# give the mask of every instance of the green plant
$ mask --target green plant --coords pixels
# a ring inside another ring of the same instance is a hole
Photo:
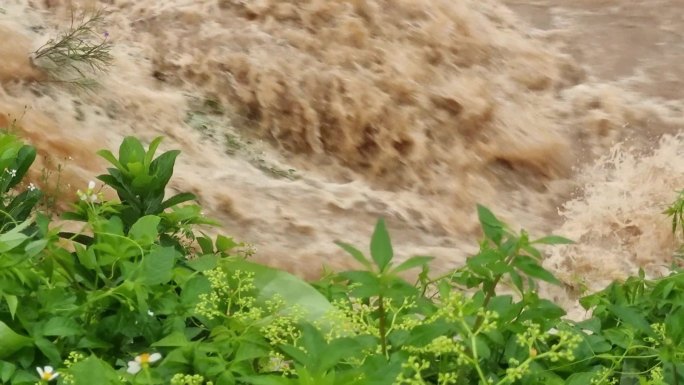
[[[40,190],[30,183],[22,193],[17,191],[20,183],[35,160],[36,154],[35,148],[24,144],[15,136],[6,134],[0,137],[0,232],[4,232],[27,220],[32,213],[33,209],[41,198],[42,194]]]
[[[84,86],[92,85],[92,79],[88,78],[85,69],[94,72],[105,72],[114,59],[111,53],[111,44],[108,39],[108,32],[101,31],[104,21],[104,10],[98,10],[91,13],[84,13],[78,16],[72,13],[71,24],[67,30],[61,33],[59,37],[49,40],[34,52],[32,58],[34,64],[48,73],[53,81],[57,81]]]
[[[180,193],[164,201],[166,186],[172,175],[176,158],[181,151],[168,151],[154,159],[154,155],[162,139],[161,137],[154,139],[146,152],[140,141],[133,137],[126,137],[120,146],[118,160],[109,150],[102,150],[97,153],[116,167],[108,168],[109,174],[97,176],[100,180],[115,190],[121,202],[120,212],[126,228],[145,215],[155,215],[160,214],[169,208],[197,198],[191,193]]]
[[[543,267],[540,246],[571,242],[555,235],[532,240],[525,231],[514,232],[485,207],[477,206],[484,237],[479,250],[461,267],[437,277],[430,276],[430,257],[416,256],[397,264],[386,223],[379,219],[371,238],[369,256],[347,243],[337,243],[362,265],[360,269],[330,274],[311,284],[282,271],[245,260],[237,251],[243,245],[226,236],[209,237],[195,232],[194,225],[201,222],[196,205],[178,206],[185,199],[164,200],[163,188],[169,180],[177,152],[168,152],[154,159],[159,139],[154,140],[147,151],[136,138],[125,138],[117,158],[107,152],[100,153],[116,166],[100,178],[118,191],[121,202],[105,201],[93,182],[80,193],[71,217],[84,226],[67,237],[32,205],[28,215],[0,231],[0,383],[15,385],[56,382],[61,384],[296,385],[445,385],[534,384],[567,385],[633,383],[657,385],[682,383],[684,355],[684,280],[681,271],[659,280],[646,280],[643,273],[580,300],[593,316],[582,322],[567,321],[562,308],[537,294],[538,280],[557,285],[559,281]],[[15,138],[0,137],[0,147],[8,157],[23,148]],[[413,270],[416,281],[405,278]]]

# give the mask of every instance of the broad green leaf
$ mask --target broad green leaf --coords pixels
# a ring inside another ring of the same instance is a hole
[[[117,372],[107,363],[94,356],[91,356],[71,366],[70,371],[74,379],[73,385],[91,385],[95,384],[100,385],[117,385],[121,383]]]
[[[149,285],[155,285],[169,282],[173,276],[173,269],[178,252],[172,247],[158,247],[143,257],[139,281],[144,284]]]
[[[303,321],[313,322],[317,320],[333,308],[326,298],[308,283],[286,272],[274,269],[258,264],[239,259],[228,259],[221,262],[226,271],[232,271],[239,270],[247,272],[252,272],[255,274],[254,281],[257,291],[257,302],[262,304],[276,295],[279,295],[285,302],[287,308],[291,308],[296,305],[304,311]]]
[[[188,345],[189,343],[184,333],[179,331],[176,331],[158,341],[151,344],[152,347],[180,347]]]
[[[60,352],[56,345],[52,342],[45,338],[38,338],[35,340],[35,344],[42,353],[48,358],[51,363],[58,363],[62,361],[61,357]]]
[[[17,368],[16,365],[6,361],[0,361],[0,380],[4,383],[8,383],[10,379],[15,372]]]
[[[215,243],[218,251],[226,253],[238,246],[238,242],[237,244],[232,238],[221,235],[218,235]]]
[[[379,219],[376,225],[374,232],[372,236],[370,248],[371,248],[371,256],[375,263],[381,271],[385,271],[390,262],[393,257],[393,251],[389,234],[388,233],[383,219]]]
[[[596,376],[596,372],[582,372],[578,373],[574,373],[569,376],[565,381],[565,385],[585,385],[590,384],[592,379]]]
[[[408,259],[392,270],[397,273],[417,267],[427,265],[432,259],[433,261],[434,257],[426,256],[415,256]]]
[[[213,269],[217,267],[219,260],[219,256],[212,254],[207,254],[198,257],[187,262],[187,266],[188,266],[196,271],[204,271]]]
[[[343,249],[369,270],[373,269],[372,268],[371,261],[366,258],[362,252],[351,245],[343,242],[335,241],[336,244]]]
[[[42,334],[46,336],[53,336],[64,337],[78,335],[82,333],[82,329],[79,325],[73,318],[61,317],[52,317],[44,324],[42,330]]]
[[[28,337],[23,336],[16,333],[8,326],[4,322],[0,321],[0,359],[4,359],[10,356],[22,348],[26,346],[30,346],[32,343],[32,339]]]
[[[486,360],[490,358],[491,354],[491,351],[488,346],[485,339],[481,336],[477,336],[475,340],[475,345],[477,350],[478,358]]]
[[[127,136],[129,137],[125,137],[120,146],[119,151],[119,160],[122,165],[126,166],[132,163],[138,162],[143,163],[145,156],[145,151],[143,146],[140,141],[136,138],[132,136]]]
[[[609,310],[619,318],[623,322],[628,325],[632,326],[638,330],[648,335],[653,336],[654,334],[651,328],[649,323],[643,315],[638,312],[634,309],[623,306],[615,305],[608,305],[607,308]]]
[[[211,239],[207,236],[200,236],[202,237],[197,237],[196,240],[200,246],[202,253],[207,254],[212,254],[214,251],[213,243]]]
[[[149,215],[139,218],[131,227],[128,236],[133,240],[144,246],[154,243],[158,235],[158,228],[161,218],[153,215]]]
[[[362,284],[353,290],[353,294],[359,297],[365,298],[381,294],[381,285],[379,277],[374,273],[367,271],[347,271],[337,274],[341,277],[356,283]]]

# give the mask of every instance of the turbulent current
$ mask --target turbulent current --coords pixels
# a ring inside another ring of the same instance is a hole
[[[20,135],[39,149],[41,157],[31,177],[34,183],[44,184],[43,172],[61,173],[61,203],[65,204],[107,165],[94,154],[99,148],[115,149],[126,134],[147,140],[164,135],[163,149],[181,149],[171,189],[196,193],[207,215],[223,223],[220,231],[256,245],[256,259],[313,278],[324,268],[349,268],[355,263],[332,243],[338,239],[366,247],[376,218],[386,217],[399,257],[435,255],[434,269],[442,271],[457,266],[476,249],[479,233],[475,203],[485,204],[510,225],[540,236],[552,232],[578,241],[576,245],[548,249],[545,265],[568,285],[546,292],[571,309],[577,286],[599,288],[642,267],[655,276],[671,263],[676,242],[662,210],[684,186],[684,63],[684,7],[676,0],[578,0],[569,5],[560,0],[114,0],[102,1],[0,0],[0,126],[15,122]],[[70,24],[72,10],[107,9],[105,31],[113,44],[114,63],[107,74],[97,76],[98,86],[87,92],[51,82],[30,62],[31,53]]]

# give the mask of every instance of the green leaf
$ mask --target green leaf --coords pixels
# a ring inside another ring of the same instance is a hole
[[[167,283],[172,279],[175,260],[179,255],[177,251],[172,247],[159,247],[143,257],[141,268],[142,268],[141,275],[139,281],[144,284],[149,285],[154,285]]]
[[[136,138],[132,136],[127,136],[129,137],[125,137],[120,146],[119,151],[119,160],[122,165],[126,166],[126,170],[130,164],[138,163],[143,164],[145,157],[145,151],[143,146],[140,141]]]
[[[350,280],[351,282],[360,283],[361,285],[353,290],[353,295],[363,298],[367,298],[373,296],[382,294],[381,291],[381,283],[379,277],[374,273],[367,271],[347,271],[337,274],[341,277]]]
[[[108,161],[118,169],[123,171],[124,170],[125,170],[123,166],[122,165],[111,152],[112,151],[105,150],[101,150],[96,152],[96,154]]]
[[[147,171],[149,168],[155,153],[158,147],[164,138],[160,136],[154,139],[150,144],[146,153],[144,157],[144,166]]]
[[[158,235],[158,228],[161,218],[153,215],[148,215],[140,218],[132,225],[128,235],[131,239],[137,242],[143,246],[147,246],[154,243]]]
[[[52,317],[44,324],[42,330],[42,334],[46,336],[57,336],[62,337],[78,335],[82,332],[82,330],[78,323],[72,318],[62,317]]]
[[[534,244],[538,244],[536,243],[543,244],[553,245],[560,244],[574,244],[575,242],[569,239],[559,236],[554,235],[550,235],[536,240],[530,243]]]
[[[120,384],[119,375],[110,365],[94,356],[91,356],[71,366],[70,371],[74,379],[73,385],[91,385],[95,384],[102,385],[111,385]]]
[[[426,256],[415,256],[408,259],[393,269],[393,272],[397,273],[417,267],[427,265],[432,259],[433,261],[434,257]]]
[[[28,346],[32,345],[32,339],[18,334],[14,332],[11,328],[4,323],[5,322],[0,321],[0,359],[4,359],[10,356],[22,348]]]
[[[336,244],[343,249],[369,270],[373,269],[371,263],[364,255],[361,251],[357,249],[353,246],[349,244],[337,241],[336,240]]]
[[[613,304],[607,306],[607,309],[617,316],[618,318],[626,324],[631,326],[644,333],[651,336],[654,334],[651,328],[649,323],[643,315],[638,313],[635,309],[617,305],[611,305]]]
[[[35,344],[42,353],[47,357],[49,361],[55,364],[61,362],[61,358],[59,350],[55,344],[47,339],[43,338],[38,338],[35,340]]]
[[[524,273],[531,277],[537,278],[550,283],[558,285],[561,285],[561,282],[551,273],[538,264],[535,260],[531,258],[527,258],[520,256],[514,260],[514,266]]]
[[[214,269],[218,265],[219,259],[218,255],[211,254],[207,254],[191,260],[186,263],[191,268],[196,271],[204,271]]]
[[[503,236],[505,227],[503,223],[497,219],[495,215],[486,207],[478,204],[477,206],[478,216],[481,226],[486,237],[491,240],[496,244],[499,245]]]
[[[182,347],[188,345],[189,343],[184,333],[180,331],[176,331],[171,334],[165,337],[158,341],[151,344],[152,347]]]
[[[180,204],[189,201],[195,200],[198,198],[194,194],[188,193],[180,193],[175,195],[162,203],[161,208],[163,210]]]
[[[11,318],[14,319],[16,312],[16,311],[18,304],[18,297],[14,295],[4,294],[3,297],[4,297],[8,307],[8,309],[10,312]]]
[[[481,336],[477,336],[475,340],[475,344],[477,351],[478,357],[485,360],[489,359],[491,355],[491,351],[488,346],[485,339]]]
[[[582,372],[578,373],[573,373],[566,379],[565,384],[568,385],[586,385],[591,383],[591,381],[595,376],[597,372]]]
[[[375,230],[372,236],[370,248],[371,248],[371,256],[375,263],[381,271],[385,271],[390,262],[393,257],[393,252],[390,237],[388,233],[383,219],[379,219],[376,225]]]
[[[218,235],[215,242],[217,250],[221,252],[227,253],[238,245],[233,239],[222,235]]]
[[[8,383],[10,379],[15,372],[17,368],[16,365],[12,364],[12,363],[4,361],[0,361],[0,380],[4,383]]]

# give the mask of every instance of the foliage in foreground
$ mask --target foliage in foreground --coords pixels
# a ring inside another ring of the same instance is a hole
[[[172,150],[154,158],[159,139],[146,150],[136,138],[125,138],[117,156],[105,151],[99,153],[115,166],[97,178],[118,192],[119,202],[104,201],[92,182],[64,217],[82,224],[81,232],[65,233],[50,223],[50,218],[33,209],[40,193],[33,185],[24,189],[21,179],[33,161],[32,149],[10,135],[0,138],[0,189],[4,218],[0,236],[0,382],[4,384],[199,384],[309,385],[508,384],[678,384],[683,380],[684,278],[679,271],[654,282],[639,275],[581,300],[593,317],[577,324],[563,319],[564,311],[552,302],[537,296],[537,281],[559,284],[555,277],[541,266],[542,254],[536,247],[571,242],[555,235],[532,240],[526,232],[514,233],[485,207],[477,206],[484,236],[478,253],[468,259],[466,265],[437,278],[430,275],[429,257],[417,256],[397,264],[384,220],[379,220],[372,236],[369,256],[347,243],[338,244],[359,262],[361,269],[330,274],[317,282],[307,283],[291,275],[247,261],[242,245],[223,235],[211,240],[193,227],[209,223],[188,193],[165,199],[164,193],[178,153]],[[402,273],[419,268],[415,284],[407,281]]]

